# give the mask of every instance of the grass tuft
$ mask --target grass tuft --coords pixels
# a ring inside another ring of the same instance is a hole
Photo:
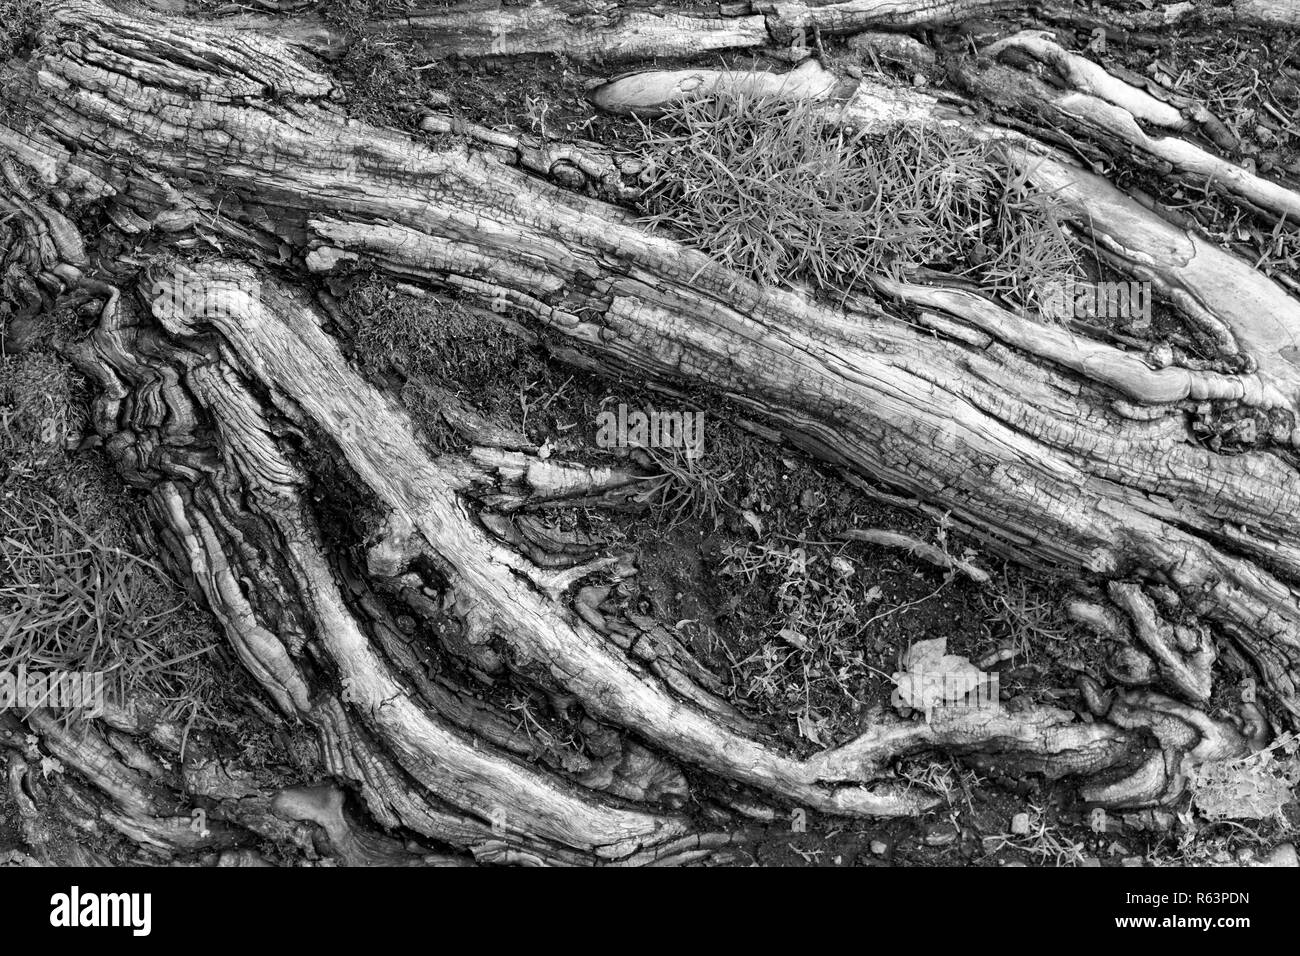
[[[39,31],[49,18],[49,13],[45,0],[0,0],[0,62],[24,54],[35,48]]]
[[[87,427],[86,388],[71,366],[52,351],[32,351],[19,356],[0,356],[0,672],[99,671],[105,675],[106,692],[114,703],[146,696],[162,718],[190,723],[216,721],[212,703],[221,693],[212,653],[217,636],[210,622],[155,564],[138,555],[128,516],[133,512],[121,483],[107,469],[102,459],[69,453]]]
[[[1300,783],[1300,738],[1289,732],[1280,737],[1269,746],[1246,757],[1230,760],[1207,762],[1193,768],[1189,775],[1194,807],[1208,820],[1245,819],[1259,820],[1279,816],[1286,805],[1295,800],[1295,789]]]
[[[190,639],[190,628],[177,626],[190,612],[190,604],[156,565],[106,540],[41,492],[28,488],[21,494],[10,492],[0,499],[0,670],[103,672],[110,696],[122,702],[145,688],[176,707],[178,717],[203,699],[202,688],[194,686],[195,670],[180,666],[212,647]]]
[[[998,158],[997,149],[952,130],[899,127],[879,136],[827,122],[813,106],[731,92],[679,102],[662,120],[644,128],[640,151],[651,167],[652,180],[642,200],[648,223],[672,227],[716,260],[766,285],[806,281],[821,291],[845,293],[880,273],[904,279],[921,266],[974,280],[1019,305],[1030,304],[1033,289],[1048,280],[1077,273],[1077,258],[1052,202]]]

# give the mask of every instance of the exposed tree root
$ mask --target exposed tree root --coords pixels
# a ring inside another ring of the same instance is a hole
[[[660,621],[620,612],[609,595],[638,572],[630,556],[539,523],[537,506],[618,504],[644,476],[549,459],[461,414],[461,432],[483,442],[468,458],[429,453],[404,410],[347,364],[316,301],[271,273],[283,261],[323,274],[357,263],[528,315],[555,337],[559,356],[594,371],[635,371],[658,384],[706,383],[826,462],[949,512],[1002,553],[1057,567],[1064,577],[1106,583],[1170,690],[1201,706],[1211,693],[1214,627],[1255,664],[1276,708],[1300,715],[1300,542],[1294,520],[1300,495],[1291,449],[1300,441],[1300,370],[1293,361],[1300,305],[1250,266],[1170,225],[1047,144],[973,119],[928,94],[865,83],[836,103],[837,78],[811,64],[783,77],[688,71],[625,77],[592,94],[605,107],[653,112],[685,94],[739,81],[818,103],[829,119],[862,127],[942,123],[1001,146],[1011,164],[1060,203],[1120,270],[1152,282],[1214,350],[1219,368],[1155,367],[1143,356],[1044,327],[963,289],[878,280],[886,305],[858,296],[837,309],[796,290],[763,288],[636,222],[628,212],[541,180],[524,169],[611,199],[631,196],[638,171],[603,153],[462,128],[490,149],[434,149],[400,134],[347,121],[332,108],[330,81],[261,25],[236,32],[80,0],[62,0],[58,37],[4,93],[0,145],[11,151],[0,207],[15,220],[5,257],[31,316],[69,290],[104,300],[101,322],[75,357],[98,390],[93,425],[125,478],[144,490],[167,561],[197,585],[232,647],[294,734],[310,727],[327,779],[274,793],[215,772],[204,754],[182,757],[175,730],[118,722],[68,729],[40,712],[26,719],[46,752],[77,772],[48,785],[34,781],[32,745],[6,717],[11,786],[33,846],[43,846],[40,800],[79,827],[101,821],[140,846],[193,859],[253,863],[258,837],[354,863],[688,863],[728,849],[747,835],[704,829],[684,808],[692,800],[725,810],[751,797],[852,816],[917,814],[934,803],[892,775],[898,757],[935,749],[1011,772],[1084,777],[1083,799],[1121,807],[1171,803],[1183,793],[1188,765],[1246,754],[1267,731],[1262,713],[1223,717],[1144,688],[1108,692],[1087,678],[1080,688],[1093,720],[1057,708],[944,708],[930,723],[886,717],[849,743],[804,758],[789,753],[725,698],[725,690]],[[93,271],[71,221],[19,179],[21,163],[63,200],[98,200],[122,232],[193,232],[242,249],[253,262],[164,263],[142,278]],[[595,744],[582,758],[530,745],[495,703],[424,669],[429,652],[559,701]],[[847,32],[869,23],[932,23],[1002,3],[759,5],[765,22]],[[310,464],[328,457],[378,513],[360,555],[328,546]],[[1227,456],[1195,443],[1187,419],[1202,406],[1271,415],[1276,437]],[[449,624],[438,648],[418,648],[403,636],[394,607]],[[1237,176],[1234,195],[1277,211],[1290,199]],[[177,793],[205,795],[215,822],[197,827]],[[457,26],[470,51],[520,52]],[[1168,625],[1148,594],[1167,591],[1180,617]],[[340,784],[358,795],[380,834],[343,802]],[[1119,634],[1127,624],[1097,607],[1080,612]],[[680,42],[620,19],[649,46]],[[535,35],[566,43],[567,14]],[[176,755],[177,770],[150,763],[153,748]],[[624,35],[596,32],[602,50]],[[457,128],[431,116],[428,131]]]

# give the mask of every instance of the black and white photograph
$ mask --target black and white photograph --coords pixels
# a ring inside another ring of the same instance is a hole
[[[939,941],[985,930],[1108,941],[1171,928],[1229,945],[1245,930],[1295,928],[1274,871],[1300,859],[1300,0],[0,0],[0,898],[14,931],[194,946],[236,895],[251,938],[287,945],[360,918],[396,931],[423,907],[496,934],[536,905],[536,928],[621,908],[620,937],[645,927],[685,937],[697,905],[751,932],[772,921],[853,918],[863,901]]]

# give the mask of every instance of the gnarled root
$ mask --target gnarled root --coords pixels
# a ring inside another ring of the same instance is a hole
[[[1056,708],[943,709],[931,723],[884,718],[854,741],[805,758],[792,754],[753,725],[664,623],[627,613],[614,598],[637,575],[633,561],[598,541],[567,539],[542,521],[543,507],[617,504],[641,475],[544,459],[519,436],[495,435],[449,400],[443,412],[481,447],[465,459],[428,452],[402,408],[348,366],[312,299],[251,266],[221,261],[162,269],[139,295],[93,280],[65,221],[6,178],[6,260],[28,275],[26,309],[72,287],[105,300],[102,322],[75,356],[96,387],[94,426],[122,475],[143,491],[168,564],[194,584],[289,733],[311,732],[325,778],[279,795],[187,755],[177,778],[149,764],[153,748],[180,755],[177,735],[118,724],[68,729],[37,713],[28,720],[46,754],[74,771],[47,786],[18,728],[7,731],[11,784],[36,839],[42,801],[77,827],[101,819],[140,845],[214,862],[246,860],[255,837],[353,862],[691,863],[746,837],[704,829],[684,808],[739,787],[731,805],[767,800],[848,816],[917,814],[933,803],[893,778],[891,760],[937,748],[1004,770],[1085,777],[1087,799],[1120,807],[1167,802],[1182,792],[1187,762],[1244,754],[1259,737],[1152,691],[1082,687],[1093,720]],[[1296,302],[1249,266],[1173,227],[1041,142],[970,118],[927,94],[864,83],[841,103],[821,67],[748,81],[813,100],[829,119],[866,127],[941,122],[995,144],[1123,269],[1154,282],[1212,349],[1223,370],[1156,368],[1112,346],[1047,335],[964,290],[879,283],[890,307],[856,299],[838,309],[795,291],[763,288],[636,222],[630,213],[542,182],[512,165],[564,181],[560,157],[518,137],[483,150],[439,149],[340,117],[326,77],[277,39],[111,9],[91,0],[57,4],[78,39],[39,51],[29,122],[0,125],[0,141],[48,184],[104,201],[108,216],[125,231],[184,231],[202,222],[254,259],[295,255],[316,273],[358,263],[530,315],[575,363],[671,383],[708,383],[813,455],[950,513],[999,551],[1106,582],[1173,688],[1195,702],[1208,695],[1208,636],[1165,626],[1146,593],[1156,585],[1241,648],[1279,707],[1298,714],[1300,540],[1293,519],[1300,497],[1295,468],[1266,445],[1218,456],[1188,438],[1186,400],[1295,414],[1300,375],[1284,352],[1300,322]],[[330,547],[313,464],[328,459],[377,514],[353,547]],[[530,741],[483,685],[544,701],[585,736],[586,750]],[[685,91],[682,76],[651,75],[597,92],[607,104],[655,110]],[[615,197],[637,171],[568,152],[586,193]],[[217,824],[191,829],[179,792],[207,794]],[[835,4],[796,10],[795,22],[856,23],[857,13]],[[211,164],[224,170],[220,187],[184,172]],[[690,71],[705,85],[736,80]]]

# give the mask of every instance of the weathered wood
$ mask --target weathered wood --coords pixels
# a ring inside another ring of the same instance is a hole
[[[1042,34],[1029,31],[1001,40],[982,52],[995,60],[1013,51],[1028,55],[1074,89],[1064,91],[1022,70],[967,61],[954,72],[968,90],[1002,108],[1024,110],[1039,118],[1046,128],[1078,136],[1097,145],[1103,154],[1129,158],[1164,176],[1173,176],[1197,187],[1208,187],[1253,210],[1262,210],[1293,227],[1300,218],[1300,195],[1291,187],[1265,178],[1179,135],[1150,135],[1147,128],[1163,129],[1173,133],[1193,133],[1205,125],[1217,132],[1223,125],[1202,107],[1186,105],[1182,109],[1116,78],[1082,56],[1068,52]]]
[[[763,47],[770,39],[763,16],[753,15],[733,17],[688,13],[648,4],[641,7],[583,0],[556,0],[523,6],[476,2],[416,9],[401,18],[378,17],[358,22],[350,30],[311,14],[289,18],[258,15],[223,17],[218,22],[224,29],[272,37],[326,57],[343,55],[354,33],[377,38],[400,37],[430,61],[451,56],[472,58],[535,55],[561,55],[580,60],[616,61],[693,56],[715,50]]]
[[[173,561],[196,580],[238,655],[281,710],[315,729],[328,772],[359,789],[372,817],[486,860],[548,862],[696,860],[733,839],[702,831],[672,806],[684,787],[681,765],[785,802],[848,815],[915,813],[927,803],[892,780],[886,765],[900,755],[937,747],[1009,769],[1095,776],[1083,796],[1121,807],[1173,799],[1183,788],[1181,763],[1244,753],[1253,740],[1187,705],[1149,692],[1087,693],[1094,722],[1054,708],[945,714],[931,724],[885,719],[848,744],[801,759],[766,738],[717,695],[680,647],[655,667],[601,629],[598,611],[570,593],[591,573],[633,574],[618,557],[539,562],[518,525],[482,504],[484,484],[501,503],[546,488],[607,492],[623,481],[515,452],[431,458],[402,410],[349,368],[314,304],[263,266],[280,260],[321,274],[351,262],[519,311],[550,331],[563,357],[589,368],[637,373],[656,383],[706,383],[825,461],[946,510],[1000,551],[1058,566],[1066,576],[1117,582],[1153,646],[1165,637],[1140,597],[1139,583],[1166,583],[1192,612],[1227,635],[1259,666],[1275,704],[1297,715],[1300,659],[1300,486],[1293,461],[1300,376],[1292,360],[1300,316],[1295,301],[1247,265],[1160,220],[1099,178],[1025,136],[974,122],[929,95],[863,83],[846,102],[821,106],[828,118],[861,126],[939,122],[996,143],[1124,268],[1155,283],[1217,350],[1224,371],[1153,367],[1112,345],[1058,335],[965,290],[878,282],[891,307],[857,297],[836,309],[796,290],[763,288],[638,223],[627,210],[550,185],[513,164],[559,178],[549,146],[468,130],[493,149],[443,148],[344,119],[333,106],[330,80],[275,37],[111,8],[92,0],[60,0],[52,39],[1,93],[0,146],[73,200],[99,199],[122,229],[202,232],[242,249],[254,265],[222,261],[168,268],[136,289],[153,317],[136,315],[122,290],[84,276],[90,265],[69,222],[10,182],[3,201],[25,223],[20,253],[27,271],[104,297],[103,321],[77,357],[97,385],[95,427],[126,476],[150,492],[151,512]],[[422,681],[371,591],[407,573],[416,554],[437,569],[463,633],[443,650],[504,670],[492,642],[509,650],[518,680],[530,673],[627,741],[620,764],[583,777],[523,761],[521,748],[490,710]],[[302,457],[277,438],[286,424],[315,436],[311,453],[335,455],[388,515],[366,569],[341,569],[316,529]],[[1226,456],[1197,444],[1187,422],[1191,402],[1279,415],[1278,435]],[[283,797],[278,808],[323,827],[344,857],[392,857],[394,846],[353,836],[326,793]],[[565,159],[615,197],[627,186],[614,159],[573,149]],[[155,815],[116,768],[93,782],[141,820]],[[1202,700],[1206,662],[1166,655],[1166,669],[1185,693]],[[655,109],[681,90],[680,78],[648,76],[636,88],[639,107]],[[808,66],[804,96],[823,95],[826,76]],[[604,90],[607,106],[626,102],[627,83]],[[221,441],[195,441],[198,421]]]

